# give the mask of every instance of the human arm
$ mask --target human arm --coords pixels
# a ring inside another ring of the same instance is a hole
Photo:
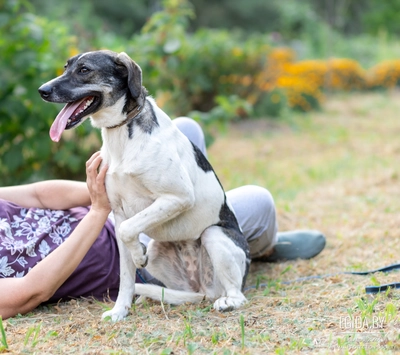
[[[48,180],[24,185],[4,187],[0,187],[0,198],[17,204],[20,206],[29,208],[34,207],[38,208],[61,209],[59,210],[80,206],[88,206],[90,203],[90,197],[87,184],[83,182],[64,180]]]
[[[0,315],[3,319],[14,316],[19,313],[23,314],[33,309],[41,303],[49,299],[72,273],[82,260],[98,236],[106,221],[111,209],[109,203],[106,193],[104,183],[107,167],[102,167],[99,173],[96,173],[101,161],[100,153],[95,153],[86,164],[87,182],[88,190],[90,194],[92,204],[90,210],[63,244],[41,261],[27,274],[21,278],[6,278],[0,279]]]

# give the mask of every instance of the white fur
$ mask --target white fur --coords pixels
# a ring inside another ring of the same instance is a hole
[[[125,103],[125,97],[121,97],[113,106],[107,107],[97,112],[91,116],[91,123],[95,128],[111,127],[120,123],[121,117],[121,113]],[[103,89],[106,88],[105,92],[111,91],[111,87],[107,87],[103,85]],[[96,84],[96,88],[98,91],[99,86]]]
[[[170,241],[195,240],[201,237],[213,263],[218,282],[215,289],[207,290],[207,297],[213,299],[218,298],[214,306],[217,310],[226,310],[238,307],[246,300],[241,291],[241,283],[245,270],[245,253],[226,237],[219,228],[208,228],[219,221],[219,212],[224,200],[224,193],[213,172],[204,172],[197,164],[191,143],[175,126],[167,115],[155,104],[154,100],[148,99],[157,117],[158,125],[150,134],[135,128],[134,137],[129,139],[126,126],[112,129],[103,128],[124,120],[126,116],[122,115],[122,98],[114,106],[96,113],[92,118],[93,126],[102,127],[103,145],[101,151],[104,163],[109,166],[106,179],[107,192],[115,215],[116,231],[121,258],[121,270],[120,291],[114,308],[104,313],[102,318],[110,316],[113,321],[123,319],[129,311],[135,290],[135,266],[142,267],[147,261],[138,237],[141,232],[158,241]],[[177,303],[201,301],[204,297],[202,293],[164,290],[165,302]],[[152,285],[136,285],[136,294],[159,299],[162,288]]]

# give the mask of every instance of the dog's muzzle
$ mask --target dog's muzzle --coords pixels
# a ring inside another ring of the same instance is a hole
[[[51,85],[45,84],[38,89],[39,93],[43,99],[47,99],[49,98],[51,94],[53,89]]]

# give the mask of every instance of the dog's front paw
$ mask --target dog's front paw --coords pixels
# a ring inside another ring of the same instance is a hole
[[[214,304],[214,309],[218,311],[223,312],[231,311],[238,308],[242,305],[247,302],[246,298],[243,296],[239,297],[222,297],[216,300]]]
[[[147,249],[147,248],[143,243],[139,243],[139,245],[140,245],[138,249],[130,248],[132,259],[134,263],[137,268],[143,268],[147,266],[148,260],[148,256],[146,255]]]
[[[143,255],[139,257],[137,257],[132,254],[132,258],[135,265],[137,269],[145,268],[147,266],[148,262],[148,257],[147,255]]]
[[[128,233],[126,221],[120,224],[118,236],[124,243],[129,250],[131,254],[132,260],[137,268],[143,268],[148,264],[147,248],[144,244],[139,241],[137,237],[133,237]]]
[[[110,317],[113,322],[119,321],[124,319],[127,315],[129,311],[129,309],[125,307],[121,308],[114,307],[114,308],[110,310],[105,312],[102,314],[102,318],[103,320],[109,317]]]

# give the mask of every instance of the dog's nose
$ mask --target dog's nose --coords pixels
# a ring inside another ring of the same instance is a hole
[[[52,86],[45,84],[43,84],[38,90],[42,98],[48,98],[50,95],[52,91]]]

